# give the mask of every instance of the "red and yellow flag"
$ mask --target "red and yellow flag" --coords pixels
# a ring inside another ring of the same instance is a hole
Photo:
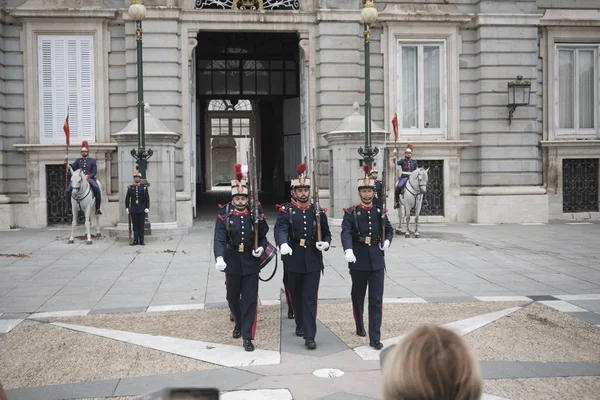
[[[67,109],[67,113],[63,128],[66,138],[66,145],[69,146],[70,144],[70,137],[69,118],[69,113]]]
[[[397,114],[394,114],[394,116],[392,120],[392,122],[394,133],[395,141],[399,140],[398,139],[398,121]]]

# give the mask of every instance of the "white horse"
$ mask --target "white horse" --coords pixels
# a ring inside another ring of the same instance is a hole
[[[411,173],[407,182],[400,196],[400,206],[398,209],[398,216],[399,220],[397,233],[402,234],[402,229],[403,213],[406,218],[406,226],[405,237],[410,239],[410,231],[409,227],[411,215],[411,210],[415,208],[415,238],[419,238],[420,234],[418,230],[419,219],[419,215],[422,207],[423,197],[427,190],[428,176],[428,169],[418,168]]]
[[[73,170],[69,164],[69,169],[71,173],[71,184],[72,188],[71,201],[73,218],[72,219],[72,229],[69,241],[70,244],[74,243],[74,233],[77,223],[77,215],[80,210],[84,212],[85,218],[85,224],[87,236],[86,244],[91,245],[90,226],[91,215],[95,214],[95,224],[97,231],[96,233],[99,238],[100,234],[99,216],[92,212],[95,206],[95,197],[91,186],[88,181],[88,177],[80,170],[73,171]],[[102,189],[98,180],[97,182],[101,191]]]

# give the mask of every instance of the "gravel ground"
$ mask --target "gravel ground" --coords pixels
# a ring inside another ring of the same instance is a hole
[[[422,323],[442,324],[491,312],[522,305],[527,303],[511,302],[474,302],[472,303],[432,303],[410,304],[384,304],[383,319],[381,331],[383,339],[399,336],[408,332]],[[369,344],[368,336],[363,338],[356,335],[351,302],[342,304],[319,304],[318,319],[352,348]],[[365,327],[368,331],[368,307],[365,303]]]
[[[507,398],[513,400],[588,400],[597,399],[600,392],[600,377],[573,377],[569,378],[542,378],[518,379],[486,380],[484,389],[486,393]]]
[[[70,317],[50,319],[54,322],[58,322],[141,333],[174,337],[232,345],[241,345],[241,339],[232,339],[233,322],[229,322],[229,310],[224,308],[202,310],[124,314],[102,314],[79,317]],[[280,347],[280,305],[264,306],[258,308],[258,320],[254,344],[259,349],[279,351]]]
[[[600,361],[600,328],[594,326],[539,303],[535,303],[465,336],[466,341],[480,360],[511,361],[537,361],[594,362]]]
[[[52,326],[40,322],[24,321],[0,341],[0,379],[5,389],[74,383],[80,382],[202,370],[220,368],[215,365],[146,348]]]

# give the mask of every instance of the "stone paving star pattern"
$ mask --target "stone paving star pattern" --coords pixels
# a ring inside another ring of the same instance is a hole
[[[66,245],[63,231],[26,231],[0,232],[0,274],[5,278],[0,283],[0,361],[0,378],[9,392],[9,399],[130,398],[167,385],[218,386],[228,400],[237,398],[358,399],[380,398],[377,355],[363,353],[366,342],[353,334],[349,296],[350,282],[339,245],[339,227],[333,227],[335,240],[325,258],[326,270],[321,284],[317,351],[309,352],[293,334],[294,325],[281,307],[281,270],[272,282],[261,284],[258,341],[265,357],[258,357],[265,365],[238,366],[235,354],[242,348],[231,337],[224,296],[223,276],[212,269],[211,223],[195,225],[190,235],[154,240],[143,249],[133,249],[118,241],[101,237],[92,246]],[[487,399],[561,399],[594,398],[600,386],[600,249],[594,244],[600,225],[551,224],[543,226],[474,226],[470,225],[424,226],[422,240],[396,238],[388,255],[383,334],[389,344],[420,323],[452,324],[459,329],[484,316],[510,311],[464,335],[480,361],[486,384]],[[203,354],[211,349],[234,353],[227,366],[205,361]],[[164,346],[164,342],[187,343],[175,351]],[[160,347],[150,343],[165,336]],[[330,367],[344,372],[336,378]],[[194,349],[196,359],[185,353]]]

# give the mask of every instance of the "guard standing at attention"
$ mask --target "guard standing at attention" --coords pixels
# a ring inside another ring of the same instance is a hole
[[[370,346],[378,350],[384,347],[381,341],[382,305],[383,301],[385,264],[384,253],[390,246],[393,236],[393,230],[383,209],[373,204],[375,188],[375,181],[369,177],[369,165],[363,167],[366,176],[358,181],[358,192],[360,199],[359,204],[344,210],[344,215],[342,223],[341,240],[350,271],[352,282],[351,296],[357,336],[366,336],[363,317],[365,296],[368,285],[369,308],[369,332]],[[381,233],[382,218],[385,222],[385,238],[381,246]]]
[[[383,202],[382,195],[382,181],[378,179],[378,171],[376,167],[376,163],[374,161],[373,166],[373,167],[370,172],[369,176],[375,183],[375,192],[374,205],[378,207],[382,207]]]
[[[145,245],[144,240],[145,216],[149,213],[150,199],[147,187],[141,183],[141,174],[138,170],[133,174],[135,184],[128,186],[125,202],[126,211],[131,217],[132,226],[134,234],[134,241],[129,245]]]
[[[311,181],[304,174],[307,168],[306,164],[300,164],[297,168],[298,178],[291,181],[292,201],[281,206],[279,210],[277,221],[274,228],[276,245],[279,247],[287,276],[287,284],[291,299],[296,326],[295,335],[305,339],[305,346],[310,350],[316,349],[317,345],[315,341],[318,292],[321,274],[324,268],[322,252],[329,249],[331,241],[331,235],[324,209],[318,209],[320,223],[321,241],[317,241],[317,217],[315,207],[310,201],[310,193]]]
[[[226,276],[227,301],[235,323],[232,338],[243,338],[243,346],[246,351],[254,351],[255,347],[252,342],[255,336],[257,320],[257,305],[260,264],[259,259],[267,245],[266,235],[269,230],[264,214],[258,215],[259,221],[259,247],[253,251],[254,225],[248,207],[248,189],[247,182],[242,173],[240,164],[235,164],[236,179],[231,181],[232,207],[226,207],[221,209],[217,217],[214,236],[214,254],[216,261],[216,270],[225,272]]]

